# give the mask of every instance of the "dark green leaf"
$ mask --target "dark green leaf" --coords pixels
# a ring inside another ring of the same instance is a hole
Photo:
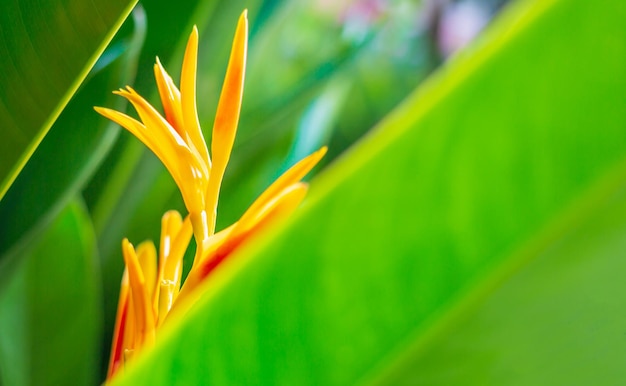
[[[133,76],[145,31],[145,20],[140,16],[135,16],[135,36],[116,39],[97,64],[104,62],[105,67],[92,74],[70,101],[23,170],[0,203],[0,229],[5,229],[0,235],[0,257],[20,239],[26,242],[36,234],[37,229],[45,228],[46,222],[55,217],[58,213],[85,183],[111,147],[119,131],[118,126],[110,124],[93,110],[93,106],[116,106],[121,109],[124,105],[120,99],[108,91],[129,83]],[[113,62],[107,64],[111,57],[117,57]]]
[[[29,245],[0,263],[0,383],[7,385],[94,385],[98,380],[102,312],[100,301],[100,285],[98,277],[95,239],[86,211],[80,204],[74,202],[65,208],[48,229]]]
[[[45,1],[37,0],[6,0],[0,7],[0,116],[0,194],[1,198],[78,87],[134,4],[135,0],[94,1],[87,2],[79,0]]]

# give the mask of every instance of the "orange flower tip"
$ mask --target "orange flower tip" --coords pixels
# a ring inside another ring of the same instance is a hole
[[[189,47],[189,45],[195,45],[197,46],[199,38],[199,34],[197,26],[194,24],[187,43],[188,44],[187,47]],[[187,55],[187,52],[184,54]],[[181,82],[182,84],[182,80],[181,78]]]
[[[119,90],[113,91],[113,94],[121,96],[126,98],[133,93],[134,90],[130,89],[130,87],[126,85],[127,89],[121,88]]]
[[[114,121],[116,116],[121,113],[118,112],[114,110],[102,107],[96,106],[94,106],[94,110],[101,115]]]
[[[245,64],[245,52],[247,49],[247,42],[248,28],[247,9],[244,9],[238,21],[237,31],[241,28],[244,28],[244,32],[245,40],[244,44],[246,48],[244,48],[244,66]]]
[[[117,115],[117,114],[121,115],[123,114],[115,110],[104,107],[96,106],[94,106],[94,110],[100,114],[106,117],[109,117]]]

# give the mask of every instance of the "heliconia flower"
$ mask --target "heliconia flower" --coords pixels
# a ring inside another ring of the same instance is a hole
[[[235,224],[215,234],[217,206],[221,183],[233,146],[241,108],[247,47],[247,14],[245,10],[239,19],[213,127],[210,156],[198,120],[196,104],[196,80],[198,32],[194,26],[186,48],[181,73],[180,90],[158,60],[153,68],[165,117],[130,87],[113,92],[128,99],[137,111],[140,121],[120,112],[96,106],[96,111],[127,129],[157,155],[172,176],[180,191],[189,214],[184,219],[177,211],[167,211],[162,218],[159,251],[150,241],[139,244],[136,248],[125,238],[121,245],[126,267],[122,281],[108,373],[108,380],[129,360],[154,342],[156,333],[171,315],[182,312],[194,302],[200,294],[198,288],[211,274],[217,266],[248,240],[258,234],[272,222],[292,212],[306,195],[307,187],[301,180],[319,161],[327,151],[324,147],[295,164],[265,190]],[[182,285],[182,261],[193,234],[196,240],[196,252],[191,270]]]

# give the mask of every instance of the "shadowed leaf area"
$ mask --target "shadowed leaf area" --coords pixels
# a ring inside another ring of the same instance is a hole
[[[34,0],[8,0],[0,5],[0,46],[3,53],[0,57],[0,83],[2,87],[0,94],[0,126],[2,130],[0,136],[0,194],[1,198],[59,114],[103,49],[103,42],[108,42],[123,19],[119,15],[126,15],[133,0],[116,0],[112,2],[69,0],[51,2]]]

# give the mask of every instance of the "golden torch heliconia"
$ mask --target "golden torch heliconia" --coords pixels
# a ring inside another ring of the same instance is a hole
[[[188,214],[183,218],[179,212],[172,210],[162,216],[159,250],[151,241],[146,241],[135,247],[125,238],[121,244],[125,267],[121,286],[107,378],[111,379],[126,363],[155,341],[158,330],[168,318],[178,310],[192,304],[199,295],[198,286],[210,276],[213,271],[241,245],[277,219],[289,214],[297,207],[307,193],[307,185],[300,181],[318,162],[327,151],[324,147],[300,161],[283,174],[261,194],[237,222],[215,234],[218,199],[221,184],[232,150],[237,128],[242,100],[247,49],[248,12],[244,11],[239,19],[213,126],[210,151],[207,146],[198,120],[196,100],[196,86],[198,30],[194,27],[188,41],[182,65],[179,89],[157,58],[154,67],[156,82],[163,109],[163,115],[129,86],[113,92],[127,99],[136,110],[140,121],[123,113],[103,107],[94,107],[97,112],[128,130],[149,148],[161,161],[170,173],[181,193]],[[182,282],[182,260],[193,236],[197,242],[193,265],[184,282]]]

